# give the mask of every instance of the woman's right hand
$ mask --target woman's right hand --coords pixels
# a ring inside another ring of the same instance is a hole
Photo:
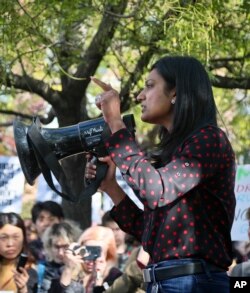
[[[15,270],[13,271],[14,275],[13,277],[17,288],[17,292],[20,293],[28,293],[27,284],[29,277],[27,270],[25,268],[19,267],[19,271]],[[1,290],[0,292],[2,292]]]
[[[104,163],[106,163],[108,165],[108,169],[104,179],[102,181],[99,188],[101,191],[109,193],[108,192],[109,188],[112,188],[112,186],[117,184],[115,173],[116,173],[116,167],[110,156],[105,156],[107,157],[102,157],[97,159]],[[92,157],[92,155],[91,154],[87,154],[86,157],[88,162],[87,162],[85,170],[85,178],[89,180],[94,179],[96,175],[96,164],[91,161]]]
[[[68,249],[65,250],[64,258],[63,262],[64,262],[65,267],[67,267],[71,269],[73,269],[75,268],[77,264],[79,264],[83,263],[83,260],[81,255],[79,253],[78,255],[76,250],[75,252],[75,247],[77,247],[80,245],[77,243],[71,243]]]
[[[104,179],[102,181],[100,185],[99,190],[100,190],[108,194],[108,196],[112,199],[113,203],[117,206],[126,196],[125,192],[123,190],[119,185],[116,179],[116,166],[112,160],[110,156],[105,156],[107,157],[97,158],[102,162],[108,164],[109,167]],[[91,155],[87,155],[87,159],[89,160],[86,165],[85,171],[85,175],[86,179],[91,179],[95,178],[96,174],[96,165],[92,162],[91,161]]]
[[[81,255],[75,253],[75,249],[76,245],[78,248],[79,244],[77,243],[71,243],[69,247],[65,250],[63,262],[64,264],[63,270],[60,279],[60,283],[62,287],[66,287],[70,285],[72,281],[72,276],[75,274],[80,272],[81,270],[81,266],[83,262],[83,259]]]

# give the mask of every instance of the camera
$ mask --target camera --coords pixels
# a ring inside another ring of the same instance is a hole
[[[100,258],[101,252],[101,247],[99,246],[75,246],[74,249],[75,254],[80,255],[81,255],[83,260],[96,260],[99,256]]]

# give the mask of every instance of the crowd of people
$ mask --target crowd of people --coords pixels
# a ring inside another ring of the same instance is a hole
[[[248,272],[243,265],[228,270],[233,260],[231,234],[236,202],[234,190],[236,167],[234,152],[225,132],[217,124],[217,111],[209,77],[205,69],[199,61],[192,57],[175,56],[162,58],[154,63],[145,81],[145,86],[136,99],[141,105],[141,121],[156,125],[159,132],[159,141],[152,150],[146,152],[140,148],[133,134],[126,128],[121,115],[121,100],[117,91],[97,78],[91,77],[93,83],[102,90],[96,101],[96,105],[101,111],[104,119],[110,130],[110,134],[103,138],[108,155],[97,159],[109,167],[98,189],[110,197],[114,205],[107,215],[105,214],[101,225],[92,226],[83,231],[66,219],[60,206],[53,202],[36,203],[32,210],[32,223],[37,233],[36,240],[31,230],[26,234],[24,223],[20,217],[14,213],[0,214],[0,290],[24,293],[31,292],[67,292],[84,293],[113,292],[125,293],[142,292],[152,293],[159,292],[183,292],[187,293],[200,292],[229,293],[229,276]],[[117,182],[115,177],[117,167],[124,178],[144,207],[138,207]],[[84,176],[87,182],[96,176],[96,166],[89,153]],[[23,268],[17,269],[16,264],[22,251],[29,255],[28,264]],[[135,239],[126,243],[126,234]]]
[[[114,293],[141,293],[146,292],[146,285],[143,279],[142,269],[147,266],[149,259],[149,254],[145,252],[139,242],[131,240],[131,236],[122,231],[111,217],[109,211],[104,214],[100,225],[90,227],[83,231],[75,222],[65,219],[60,204],[50,201],[36,203],[31,212],[36,211],[36,217],[26,226],[27,219],[23,220],[17,213],[0,213],[0,291],[8,291],[22,293],[70,293],[97,293],[101,292]],[[244,251],[236,247],[231,267],[227,272],[229,276],[236,277],[250,276],[250,228],[248,232],[249,241],[244,244]],[[21,254],[25,254],[29,257],[24,267],[17,268],[17,264]],[[250,227],[250,207],[247,212],[247,218]],[[88,252],[87,248],[95,250]],[[30,238],[31,231],[34,236]]]
[[[142,275],[141,270],[136,260],[139,255],[139,243],[135,241],[131,242],[131,237],[122,231],[109,216],[109,212],[104,213],[101,224],[92,226],[83,231],[78,224],[71,220],[65,219],[61,205],[53,201],[36,202],[31,211],[31,218],[23,219],[17,213],[0,213],[0,292],[7,291],[22,293],[53,293],[70,292],[79,293],[120,292],[144,292]],[[27,263],[23,266],[18,268],[18,262],[22,254],[27,256]],[[123,290],[124,278],[126,278],[127,291]],[[134,269],[131,270],[131,258],[132,258]],[[147,254],[143,252],[145,259],[146,265]],[[130,267],[128,276],[126,266]]]

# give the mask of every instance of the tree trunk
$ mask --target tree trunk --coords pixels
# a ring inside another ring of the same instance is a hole
[[[62,165],[65,173],[68,179],[69,186],[73,186],[72,193],[78,195],[84,188],[84,176],[85,162],[83,153],[73,156],[67,158],[62,161]],[[66,218],[74,221],[78,223],[83,230],[91,225],[91,207],[92,197],[86,199],[80,203],[76,203],[68,201],[63,199],[62,204],[63,210]]]

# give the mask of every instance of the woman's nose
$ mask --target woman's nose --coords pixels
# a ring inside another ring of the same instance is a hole
[[[141,100],[145,99],[145,97],[144,90],[141,90],[137,96],[136,99],[138,102],[143,101]]]
[[[9,237],[8,241],[7,242],[7,246],[13,246],[14,242],[13,238]],[[1,292],[1,291],[0,290],[0,292]]]

